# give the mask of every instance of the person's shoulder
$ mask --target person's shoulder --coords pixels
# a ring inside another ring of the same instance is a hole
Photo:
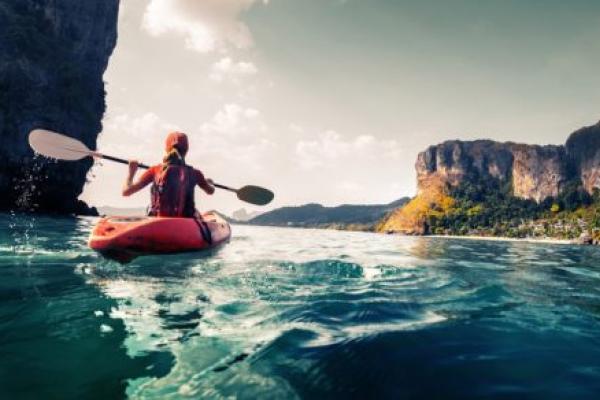
[[[203,172],[200,170],[196,168],[191,166],[191,167],[193,171],[196,175],[202,175],[203,177]]]
[[[157,164],[157,165],[150,166],[144,173],[144,176],[154,176],[160,171],[161,171],[162,166],[161,164]]]
[[[196,181],[199,182],[199,183],[204,181],[205,179],[203,172],[197,168],[191,167],[193,172],[193,174],[196,178]]]

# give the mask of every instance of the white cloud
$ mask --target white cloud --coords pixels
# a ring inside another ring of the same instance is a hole
[[[352,139],[345,139],[342,135],[335,131],[331,130],[327,130],[313,139],[299,141],[296,145],[295,152],[297,161],[300,167],[304,169],[311,169],[324,166],[334,162],[355,164],[355,163],[378,159],[379,158],[395,159],[400,156],[401,150],[399,144],[394,140],[386,140],[382,141],[378,140],[372,135],[360,135]]]
[[[247,174],[263,170],[265,158],[276,145],[264,136],[268,129],[259,110],[242,106],[236,103],[228,103],[218,110],[211,119],[188,132],[190,140],[190,151],[188,155],[188,162],[201,168],[205,167],[212,171],[219,171],[220,176],[229,177],[225,172],[234,166],[236,171],[243,171]],[[233,179],[235,175],[233,170],[229,178]]]
[[[240,15],[255,3],[260,2],[266,4],[269,0],[150,0],[143,17],[142,27],[150,34],[156,36],[171,33],[185,37],[186,48],[203,53],[218,50],[223,50],[230,46],[237,48],[247,48],[253,45],[252,36],[247,26],[239,19]]]
[[[225,57],[212,65],[209,77],[212,80],[219,83],[228,80],[236,84],[240,83],[242,79],[257,74],[258,70],[254,64],[250,62],[242,62],[244,61],[236,62],[229,57]]]
[[[302,126],[295,123],[290,123],[288,127],[291,131],[297,134],[304,133],[304,129]]]
[[[126,149],[130,151],[134,150],[135,154],[130,155],[143,159],[148,159],[162,156],[163,147],[163,143],[168,133],[175,130],[179,130],[178,126],[163,120],[152,112],[148,112],[139,116],[131,116],[127,114],[123,114],[113,117],[109,117],[103,122],[104,128],[100,140],[103,151],[119,154]]]
[[[181,130],[187,133],[190,141],[189,162],[194,165],[194,159],[205,164],[224,165],[232,161],[246,168],[259,168],[257,161],[266,150],[275,145],[264,136],[267,126],[258,110],[230,102],[218,110],[212,118],[195,129],[181,128],[161,118],[152,112],[136,116],[125,114],[107,118],[104,122],[104,129],[99,141],[99,149],[109,154],[120,155],[124,157],[134,157],[143,162],[157,162],[162,158],[164,150],[164,141],[168,133],[174,130]]]
[[[200,130],[203,133],[209,135],[221,135],[238,138],[248,134],[264,132],[267,128],[261,117],[260,113],[257,109],[243,107],[235,103],[230,103],[223,106],[213,117],[210,121],[201,125]]]

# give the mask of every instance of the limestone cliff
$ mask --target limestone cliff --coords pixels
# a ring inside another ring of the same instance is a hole
[[[575,169],[575,174],[581,179],[583,187],[590,193],[596,188],[600,188],[600,121],[596,125],[585,127],[573,133],[566,142],[566,150],[570,160]]]
[[[558,196],[566,182],[572,178],[569,172],[565,151],[563,146],[543,146],[521,145],[511,145],[512,155],[512,166],[511,170],[513,194],[519,198],[534,200],[539,203],[548,197],[554,197]]]
[[[482,178],[494,178],[501,182],[512,182],[515,196],[540,201],[549,196],[554,196],[558,194],[562,185],[566,179],[565,152],[563,146],[543,146],[508,143],[500,143],[489,140],[478,140],[469,142],[449,141],[430,147],[418,155],[416,165],[417,178],[419,192],[422,187],[422,182],[429,181],[432,176],[440,177],[448,186],[458,186],[465,180],[475,175]]]
[[[380,225],[380,230],[422,234],[428,230],[425,224],[427,218],[450,211],[452,201],[447,198],[452,190],[471,182],[490,182],[495,185],[498,192],[508,190],[514,198],[530,200],[540,203],[546,199],[559,197],[568,184],[582,187],[587,193],[592,194],[595,188],[600,188],[600,122],[598,124],[578,130],[569,137],[565,146],[551,145],[546,146],[496,142],[489,140],[463,141],[448,141],[430,147],[419,154],[415,165],[416,169],[418,189],[417,196],[408,204],[395,212]]]
[[[103,75],[117,39],[118,0],[9,0],[0,3],[0,193],[0,210],[19,209],[63,213],[88,213],[93,211],[77,199],[83,188],[92,161],[86,160],[75,163],[58,163],[35,157],[27,144],[27,135],[33,128],[42,127],[64,133],[81,140],[91,148],[95,148],[97,135],[101,130],[101,120],[106,107]]]

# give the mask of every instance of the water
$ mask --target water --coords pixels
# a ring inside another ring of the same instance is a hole
[[[600,248],[559,245],[420,238],[330,231],[234,226],[232,242],[212,255],[194,254],[139,258],[125,266],[104,259],[86,248],[86,236],[95,220],[0,215],[0,398],[159,398],[163,399],[190,398],[428,398],[553,398],[597,398],[600,388]]]

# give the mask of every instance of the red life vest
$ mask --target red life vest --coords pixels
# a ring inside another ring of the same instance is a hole
[[[180,217],[189,218],[193,217],[195,212],[194,193],[196,182],[193,168],[189,166],[185,165],[165,164],[159,172],[154,175],[154,180],[151,192],[151,206],[150,215],[166,217]]]

